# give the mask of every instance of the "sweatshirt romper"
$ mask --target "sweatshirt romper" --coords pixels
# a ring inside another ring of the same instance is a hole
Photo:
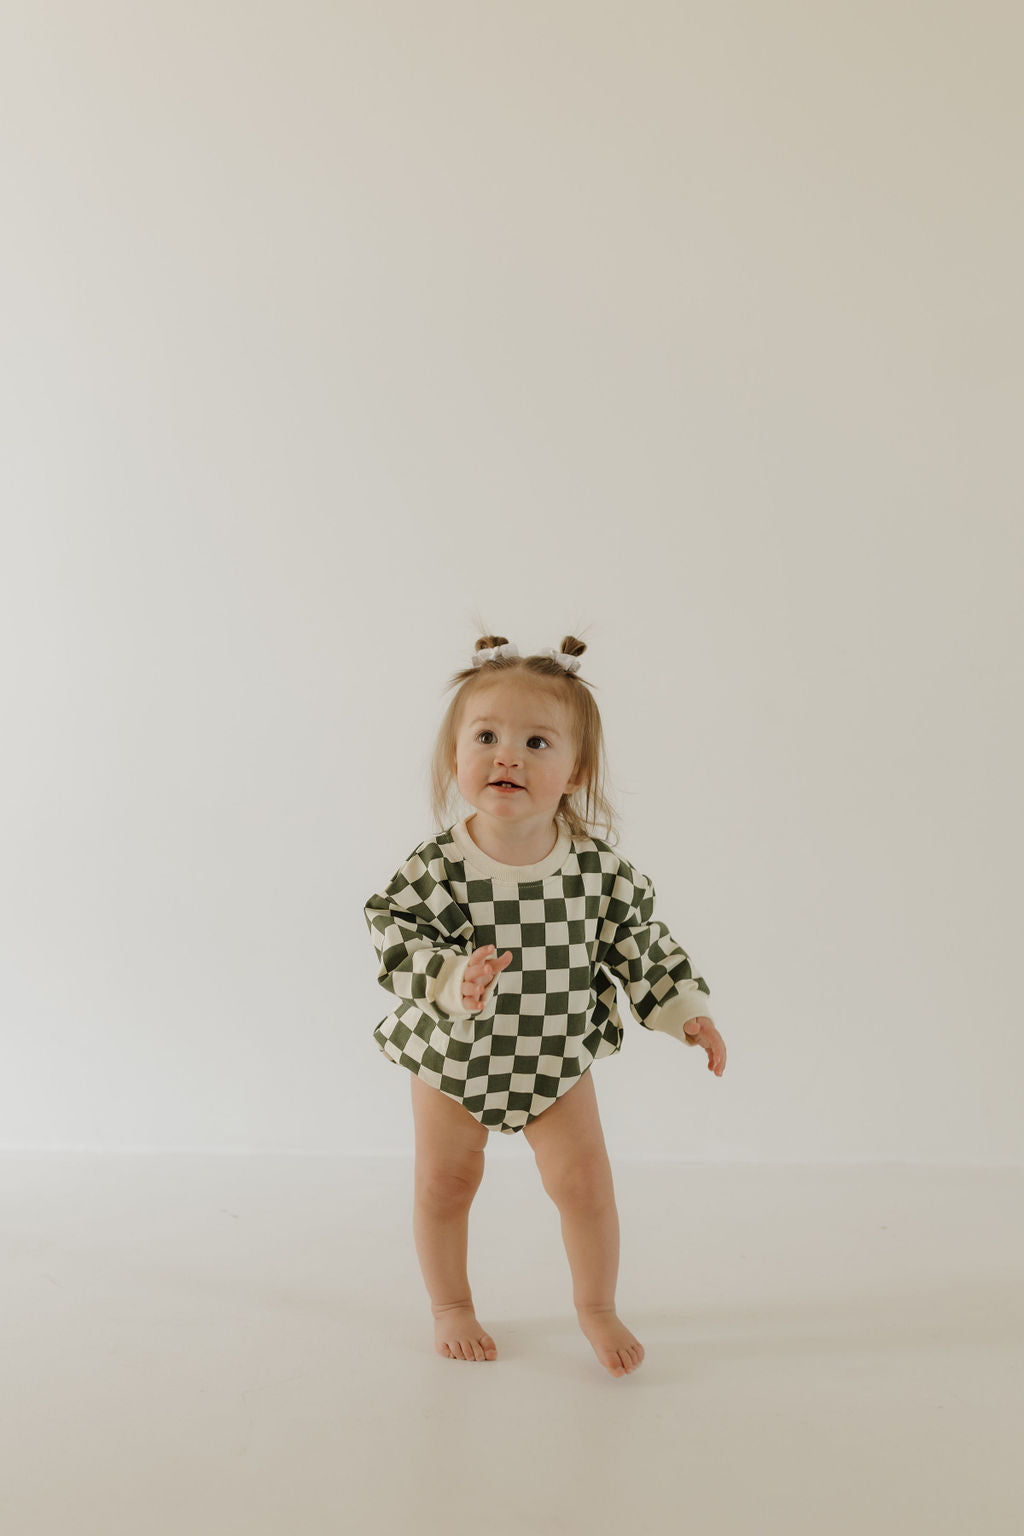
[[[556,845],[541,862],[520,867],[495,861],[478,848],[467,830],[468,817],[417,845],[384,887],[366,900],[365,916],[379,960],[378,981],[399,1000],[372,1033],[382,1053],[464,1106],[483,1126],[510,1134],[521,1130],[571,1087],[595,1061],[620,1050],[623,1034],[611,971],[621,983],[636,1021],[692,1045],[683,1024],[708,1013],[709,986],[692,968],[690,958],[654,914],[654,884],[602,839],[570,835],[560,820]],[[473,949],[493,943],[496,958],[509,949],[513,958],[490,983],[476,1012],[462,1008],[461,981]]]

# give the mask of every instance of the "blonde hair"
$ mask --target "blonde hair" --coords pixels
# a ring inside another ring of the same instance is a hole
[[[551,656],[530,655],[491,657],[477,666],[470,665],[454,673],[445,687],[458,689],[448,706],[437,735],[430,763],[431,809],[438,828],[448,827],[452,792],[456,784],[456,739],[466,705],[475,689],[499,680],[546,686],[565,705],[574,742],[576,771],[572,776],[581,786],[571,794],[563,794],[554,813],[571,836],[592,837],[600,823],[605,829],[604,839],[615,845],[619,838],[615,812],[605,794],[606,754],[601,717],[588,680],[568,671]],[[584,641],[567,634],[558,649],[575,657],[587,650]],[[506,637],[485,634],[476,641],[474,652],[508,644]]]

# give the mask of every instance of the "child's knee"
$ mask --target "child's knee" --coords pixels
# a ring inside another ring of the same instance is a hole
[[[559,1208],[584,1209],[599,1209],[613,1199],[613,1188],[610,1167],[606,1156],[590,1156],[580,1159],[574,1159],[559,1167],[546,1167],[542,1173],[542,1182],[547,1193]]]
[[[457,1163],[421,1165],[421,1160],[417,1160],[415,1175],[415,1198],[440,1213],[453,1213],[470,1206],[482,1179],[484,1166],[484,1155],[480,1153],[473,1159],[462,1157]]]

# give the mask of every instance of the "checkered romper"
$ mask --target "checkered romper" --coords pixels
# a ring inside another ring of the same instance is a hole
[[[483,1126],[509,1134],[521,1130],[571,1087],[596,1060],[619,1051],[623,1035],[611,970],[623,985],[634,1017],[646,1028],[668,1032],[692,1045],[681,1025],[708,1012],[709,987],[663,923],[654,918],[654,884],[600,838],[570,837],[561,822],[555,847],[541,863],[528,866],[502,865],[481,852],[468,833],[465,820],[417,845],[385,886],[366,901],[365,916],[379,959],[378,979],[399,1001],[372,1034],[383,1054],[463,1105]],[[493,943],[496,958],[510,949],[513,958],[486,989],[482,1006],[473,1014],[461,1008],[461,976],[474,948]]]

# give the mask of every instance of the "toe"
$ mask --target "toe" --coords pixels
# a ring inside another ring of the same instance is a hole
[[[469,1345],[472,1352],[471,1357],[476,1361],[484,1360],[484,1353],[482,1345],[478,1339],[469,1340]]]

